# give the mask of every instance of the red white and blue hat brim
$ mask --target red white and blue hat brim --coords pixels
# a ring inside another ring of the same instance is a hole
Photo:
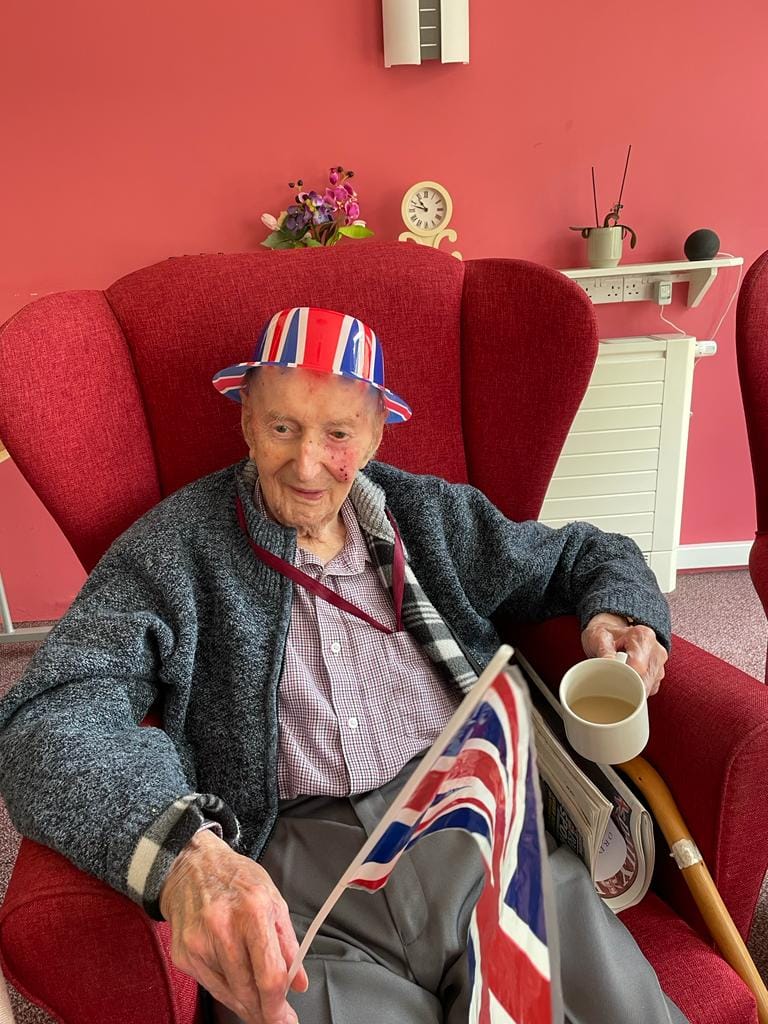
[[[400,397],[384,386],[383,352],[377,337],[371,328],[355,317],[335,311],[311,307],[295,307],[279,311],[273,316],[261,332],[252,360],[235,364],[220,371],[214,377],[212,383],[220,393],[235,401],[240,402],[240,391],[245,375],[254,367],[273,365],[288,368],[301,368],[327,373],[368,384],[380,392],[388,414],[386,423],[406,422],[413,415],[410,406]]]
[[[248,370],[260,366],[294,366],[298,365],[263,361],[250,361],[233,365],[218,372],[212,379],[213,386],[224,396],[236,402],[241,403],[241,388]],[[388,411],[386,423],[406,422],[412,415],[412,410],[407,402],[388,388],[356,375],[339,371],[329,371],[334,375],[357,380],[376,388],[381,394],[385,407]],[[304,365],[305,370],[318,368]],[[317,372],[329,372],[324,369]]]

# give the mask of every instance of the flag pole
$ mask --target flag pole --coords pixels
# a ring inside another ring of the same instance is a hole
[[[677,864],[712,937],[719,948],[724,958],[743,980],[754,996],[760,1024],[768,1024],[768,991],[734,922],[718,891],[700,852],[677,807],[669,788],[655,769],[642,757],[638,756],[618,766],[637,786],[647,800],[671,850],[671,854]]]

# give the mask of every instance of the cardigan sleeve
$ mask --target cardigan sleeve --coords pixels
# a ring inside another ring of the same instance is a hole
[[[670,649],[671,629],[668,605],[634,540],[619,534],[607,533],[587,523],[573,522],[557,530],[535,521],[519,523],[509,520],[479,491],[471,486],[440,483],[438,498],[444,539],[450,556],[467,595],[479,614],[488,617],[501,610],[519,621],[535,621],[566,614],[577,614],[583,627],[599,612],[621,614],[653,628],[661,644]]]
[[[159,917],[158,896],[173,859],[206,819],[218,821],[228,842],[236,843],[239,831],[235,816],[216,795],[195,793],[171,738],[162,729],[139,725],[192,654],[184,620],[175,612],[173,594],[164,592],[162,568],[150,549],[144,559],[129,556],[118,540],[94,570],[77,599],[37,653],[22,679],[0,703],[0,789],[19,832],[62,853],[73,863],[144,906],[152,916]]]

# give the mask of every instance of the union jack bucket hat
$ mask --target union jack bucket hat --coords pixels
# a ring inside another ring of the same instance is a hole
[[[294,307],[277,312],[261,331],[252,360],[230,366],[218,372],[212,379],[213,386],[222,394],[240,403],[240,389],[248,369],[268,365],[303,368],[332,374],[367,383],[379,391],[388,412],[386,423],[406,422],[413,412],[404,400],[384,386],[384,369],[382,348],[373,330],[359,319],[339,312],[313,307]]]

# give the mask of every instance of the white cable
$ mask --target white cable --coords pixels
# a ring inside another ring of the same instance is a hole
[[[665,323],[674,328],[677,333],[683,336],[687,336],[687,332],[678,327],[678,326],[664,316],[662,310],[663,307],[659,306],[659,313],[660,317]]]
[[[717,334],[738,294],[743,270],[743,262],[739,268],[739,272],[735,289],[719,321],[711,334],[712,341],[716,339]],[[659,306],[659,315],[663,322],[672,327],[679,334],[685,336],[687,333],[671,321],[665,317],[662,311],[663,307]],[[735,258],[732,254],[722,251],[718,251],[717,255]]]
[[[728,313],[732,305],[738,294],[743,270],[743,262],[739,267],[739,271],[736,286],[723,314],[720,319],[712,334],[712,339],[714,340]],[[719,251],[717,255],[720,255],[735,258],[733,255],[725,252]]]

